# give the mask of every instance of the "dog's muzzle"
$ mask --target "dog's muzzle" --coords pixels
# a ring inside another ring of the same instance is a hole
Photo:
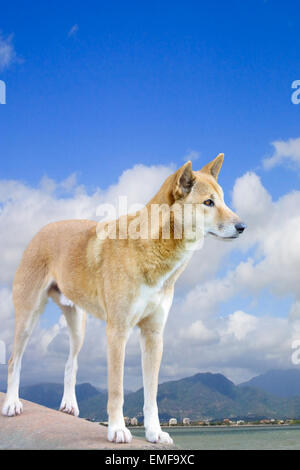
[[[235,228],[236,230],[239,234],[243,233],[243,232],[247,227],[247,225],[246,224],[241,222],[242,223],[239,223],[235,224]]]

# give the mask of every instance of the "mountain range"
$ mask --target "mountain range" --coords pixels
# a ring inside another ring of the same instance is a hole
[[[233,383],[222,374],[204,373],[199,373],[193,376],[160,384],[158,390],[158,403],[160,418],[164,422],[173,416],[180,420],[186,416],[194,420],[201,420],[205,419],[218,420],[226,418],[234,419],[292,418],[300,418],[300,371],[296,369],[289,370],[275,370],[267,372],[239,385]],[[106,406],[107,402],[107,391],[98,389],[87,382],[76,386],[76,393],[81,417],[102,421],[107,420]],[[20,388],[20,397],[38,403],[51,408],[58,409],[63,393],[63,384],[43,383]],[[125,395],[124,408],[124,416],[135,416],[142,420],[143,398],[143,388],[134,392],[130,392]]]
[[[248,381],[241,384],[243,386],[248,386],[257,388],[274,395],[278,397],[291,397],[295,396],[300,395],[300,371],[297,369],[290,369],[286,370],[271,370],[261,375],[254,377]]]

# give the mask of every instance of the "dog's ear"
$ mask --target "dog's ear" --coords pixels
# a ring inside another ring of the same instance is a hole
[[[192,166],[192,162],[188,161],[180,168],[179,168],[175,174],[175,179],[173,187],[173,194],[175,199],[181,198],[187,195],[191,190],[194,184],[196,178],[193,173]]]
[[[215,159],[203,167],[200,171],[204,173],[207,173],[211,175],[217,180],[221,167],[223,163],[224,158],[224,154],[222,153],[220,153]]]

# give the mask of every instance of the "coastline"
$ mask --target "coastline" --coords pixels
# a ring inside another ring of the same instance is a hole
[[[256,428],[261,428],[290,427],[297,426],[297,424],[289,424],[287,423],[283,424],[279,424],[275,423],[277,424],[247,424],[239,425],[235,424],[231,425],[195,425],[173,425],[175,426],[161,425],[161,426],[164,430],[171,429],[201,429],[226,428],[249,428],[247,427]],[[144,426],[127,426],[127,428],[132,430],[137,429],[141,429],[141,430],[145,429]],[[103,424],[101,423],[99,422],[99,424]]]

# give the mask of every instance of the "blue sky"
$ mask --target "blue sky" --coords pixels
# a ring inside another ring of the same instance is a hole
[[[261,196],[246,207],[250,222],[264,224],[266,220],[253,217],[257,208],[249,206],[264,204],[264,213],[268,216],[268,196],[275,201],[289,194],[291,207],[297,207],[297,197],[291,194],[299,188],[300,149],[300,106],[291,103],[292,82],[300,78],[299,56],[300,46],[298,8],[297,1],[256,0],[144,2],[58,1],[48,2],[11,1],[0,6],[0,80],[5,81],[7,89],[7,105],[0,105],[0,183],[9,179],[36,189],[44,175],[59,183],[75,172],[90,196],[99,187],[105,190],[117,182],[122,173],[138,164],[168,167],[182,165],[186,156],[193,152],[199,153],[193,168],[198,169],[222,151],[226,157],[220,177],[227,202],[243,191],[233,191],[235,181],[250,171],[255,172],[262,180],[244,176],[243,187],[251,184]],[[219,315],[226,317],[239,309],[256,316],[286,317],[297,295],[296,289],[281,288],[278,278],[266,283],[263,268],[256,271],[265,284],[259,290],[252,278],[240,286],[234,294],[224,294],[224,302],[218,306]],[[209,275],[216,286],[220,279],[232,279],[227,273],[248,259],[265,260],[271,273],[273,264],[263,240],[258,237],[257,242],[229,251],[216,263],[217,269]],[[285,157],[288,162],[266,169],[262,160],[274,154],[273,142],[287,142],[294,139]],[[227,364],[236,362],[230,356],[223,370],[237,380],[247,378],[264,367],[256,361],[247,366],[245,372],[238,374]],[[42,324],[50,328],[57,323],[59,314],[51,307]],[[1,44],[10,45],[10,63],[1,66]],[[185,280],[179,287],[179,297],[195,288]],[[275,218],[281,206],[274,203],[270,210]],[[249,318],[237,315],[233,321],[248,323]],[[183,369],[178,369],[175,375],[184,376]],[[265,367],[276,364],[265,361]],[[5,287],[12,279],[6,277]],[[10,252],[18,253],[13,246]],[[236,206],[244,206],[236,200]],[[52,199],[54,207],[58,200]]]
[[[299,76],[299,37],[297,31],[296,2],[254,1],[175,2],[55,2],[7,2],[1,6],[1,30],[4,37],[13,34],[13,43],[19,60],[0,75],[7,84],[7,105],[0,108],[1,139],[1,178],[19,178],[35,185],[45,173],[58,181],[77,171],[81,182],[92,188],[97,186],[106,187],[117,180],[122,171],[136,163],[155,164],[180,163],[190,148],[201,153],[201,164],[221,151],[229,158],[222,173],[222,183],[228,190],[237,176],[249,169],[256,169],[264,155],[271,153],[270,142],[297,136],[299,128],[299,109],[291,103],[291,83]],[[298,178],[288,171],[286,181],[280,178],[283,169],[263,175],[265,183],[276,198],[288,187],[297,185]],[[67,35],[74,25],[79,25],[74,35]]]

